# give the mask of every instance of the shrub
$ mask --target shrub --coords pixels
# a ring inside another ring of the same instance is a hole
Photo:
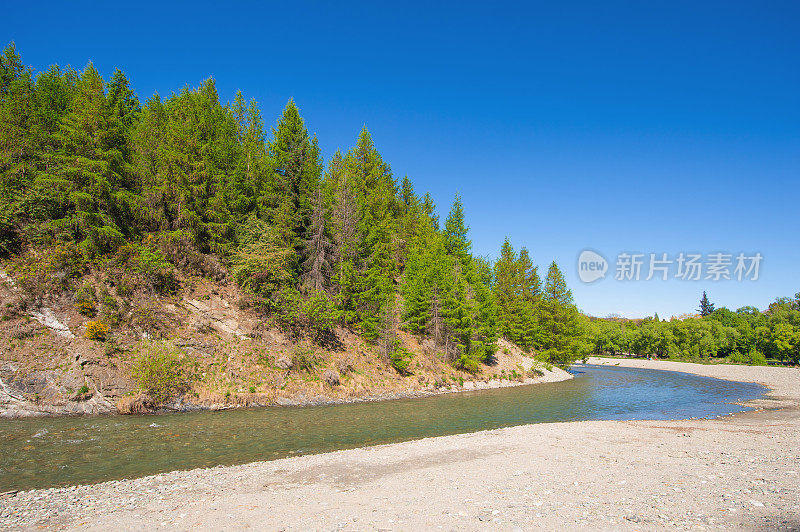
[[[401,346],[397,346],[390,355],[390,362],[393,368],[402,375],[406,375],[410,373],[408,369],[413,356],[408,350]]]
[[[334,302],[326,292],[320,290],[316,290],[311,292],[302,306],[303,312],[303,318],[307,326],[316,334],[329,330],[336,322],[339,318],[339,313],[336,308]]]
[[[295,368],[299,370],[304,370],[310,372],[321,362],[312,349],[306,348],[301,346],[297,346],[292,354],[292,368]]]
[[[748,356],[750,360],[750,365],[767,365],[767,361],[763,353],[755,349],[751,349]]]
[[[172,397],[184,391],[188,384],[188,379],[179,353],[176,349],[161,342],[156,342],[143,345],[132,367],[132,374],[140,388],[144,391],[158,404],[164,403]]]
[[[472,356],[466,353],[462,353],[454,362],[455,367],[461,369],[470,373],[478,373],[480,366],[479,361]]]
[[[532,367],[529,371],[528,369],[527,375],[532,378],[540,377],[544,375],[544,371],[541,369],[537,367]]]
[[[86,261],[78,248],[72,243],[61,243],[50,247],[37,250],[33,249],[16,258],[9,268],[18,283],[28,295],[39,298],[51,293],[57,293],[67,289],[73,280],[83,274],[86,269]]]
[[[159,293],[170,293],[175,291],[178,286],[178,282],[174,274],[173,268],[163,255],[160,250],[143,246],[139,248],[138,256],[136,262],[136,269],[149,283],[153,290]]]
[[[110,330],[108,326],[100,320],[88,322],[86,328],[85,337],[91,340],[100,341],[105,341],[110,333]]]
[[[96,313],[96,294],[93,286],[89,282],[84,282],[74,295],[76,302],[75,306],[79,313],[85,316],[93,317]]]
[[[269,310],[274,310],[274,296],[281,287],[291,282],[292,277],[290,271],[292,266],[290,262],[293,255],[293,250],[283,244],[273,228],[265,222],[252,215],[241,227],[239,237],[240,247],[231,255],[232,273],[237,283],[245,290],[259,297],[265,307]]]
[[[95,316],[96,312],[96,305],[94,301],[88,300],[78,300],[75,306],[77,311],[84,316],[91,317]]]
[[[728,361],[733,364],[748,364],[750,361],[750,357],[743,354],[740,351],[736,350],[729,355]]]
[[[101,299],[101,306],[100,315],[103,321],[111,326],[117,326],[121,320],[121,315],[117,301],[109,294],[105,294]]]

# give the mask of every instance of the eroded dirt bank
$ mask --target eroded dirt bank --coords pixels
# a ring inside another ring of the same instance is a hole
[[[642,361],[592,360],[597,363],[626,363],[762,383],[773,389],[771,396],[753,406],[766,409],[713,420],[669,421],[597,421],[530,425],[238,466],[170,473],[141,479],[70,488],[27,492],[0,498],[0,527],[17,528],[140,529],[332,529],[355,530],[392,529],[621,529],[799,529],[800,525],[800,369],[717,366]]]

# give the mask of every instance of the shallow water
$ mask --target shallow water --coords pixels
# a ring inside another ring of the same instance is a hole
[[[122,478],[133,478],[173,470],[250,462],[443,435],[533,423],[595,419],[682,419],[694,417],[712,417],[748,409],[730,403],[758,398],[767,390],[761,385],[726,381],[676,372],[588,365],[574,366],[575,379],[563,382],[379,402],[315,407],[283,407],[145,416],[46,418],[0,421],[0,491],[89,483]]]

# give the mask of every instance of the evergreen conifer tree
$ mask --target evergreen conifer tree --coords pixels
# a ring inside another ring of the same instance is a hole
[[[573,305],[574,302],[571,290],[568,289],[563,275],[555,261],[553,261],[550,266],[546,277],[543,297],[547,300],[556,302],[563,306]]]
[[[467,237],[468,229],[464,221],[464,216],[463,207],[460,195],[457,194],[452,207],[446,220],[444,232],[445,238],[445,244],[447,253],[456,258],[463,261],[470,254],[471,244]]]
[[[714,304],[710,302],[705,291],[704,290],[700,301],[700,305],[698,309],[699,312],[702,317],[710,316],[714,312],[715,308]]]

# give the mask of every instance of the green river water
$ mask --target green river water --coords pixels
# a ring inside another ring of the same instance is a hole
[[[314,407],[282,407],[142,416],[63,417],[0,421],[0,491],[100,482],[113,479],[132,478],[174,470],[242,463],[458,433],[533,423],[595,419],[670,419],[717,416],[746,409],[730,403],[757,398],[766,391],[761,385],[732,382],[673,372],[600,366],[580,365],[573,368],[575,379],[562,382],[389,401]]]

